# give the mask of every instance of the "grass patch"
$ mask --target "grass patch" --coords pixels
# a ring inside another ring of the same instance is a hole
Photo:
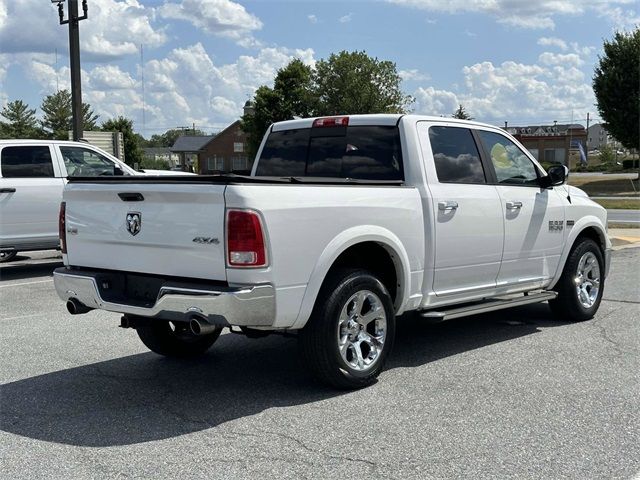
[[[569,177],[569,184],[577,187],[585,191],[588,195],[593,196],[640,196],[640,183],[637,179],[621,178],[608,178],[604,175],[601,177]]]
[[[608,222],[608,229],[640,229],[640,224],[634,223],[614,223],[610,222],[609,224]]]
[[[591,199],[595,202],[607,209],[636,209],[640,210],[640,198],[636,199]]]

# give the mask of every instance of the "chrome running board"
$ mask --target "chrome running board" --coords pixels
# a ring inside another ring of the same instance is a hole
[[[530,304],[543,302],[557,298],[557,293],[552,291],[544,291],[542,292],[525,294],[514,298],[503,299],[497,298],[487,299],[479,303],[475,303],[471,305],[448,307],[444,309],[425,311],[419,313],[421,317],[437,321],[443,321],[461,317],[470,316],[503,309]]]

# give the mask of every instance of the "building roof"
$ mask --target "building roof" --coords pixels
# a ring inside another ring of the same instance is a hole
[[[169,147],[144,147],[143,151],[145,155],[168,155],[171,153]]]
[[[538,125],[520,126],[514,127],[508,126],[507,131],[513,135],[532,136],[567,135],[568,130],[585,130],[584,126],[580,124],[557,124],[555,125]]]
[[[174,144],[170,149],[173,152],[198,152],[215,137],[215,135],[203,136],[193,136],[185,135],[177,138]]]

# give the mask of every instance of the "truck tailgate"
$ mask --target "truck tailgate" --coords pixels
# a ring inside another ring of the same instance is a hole
[[[226,184],[169,183],[143,181],[139,183],[129,182],[123,183],[79,183],[71,182],[66,186],[63,199],[66,203],[67,261],[68,265],[181,277],[197,278],[222,281],[226,280],[224,242],[225,205],[224,196]]]

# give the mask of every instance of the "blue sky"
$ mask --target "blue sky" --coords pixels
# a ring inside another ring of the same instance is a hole
[[[634,0],[395,0],[361,1],[89,0],[89,19],[81,22],[81,37],[84,101],[91,103],[102,121],[123,114],[133,119],[137,130],[146,136],[179,126],[195,124],[206,131],[219,130],[239,117],[244,103],[260,85],[270,84],[278,68],[297,56],[310,64],[340,50],[364,50],[370,55],[395,62],[404,79],[403,90],[415,97],[414,112],[449,116],[461,102],[477,120],[502,125],[506,120],[512,125],[583,121],[587,112],[598,118],[590,80],[604,38],[610,38],[616,29],[635,29],[640,23],[640,5]],[[69,85],[67,30],[58,24],[55,6],[44,0],[0,0],[0,105],[19,98],[34,107],[39,106],[44,96]],[[143,44],[144,60],[139,53]]]

